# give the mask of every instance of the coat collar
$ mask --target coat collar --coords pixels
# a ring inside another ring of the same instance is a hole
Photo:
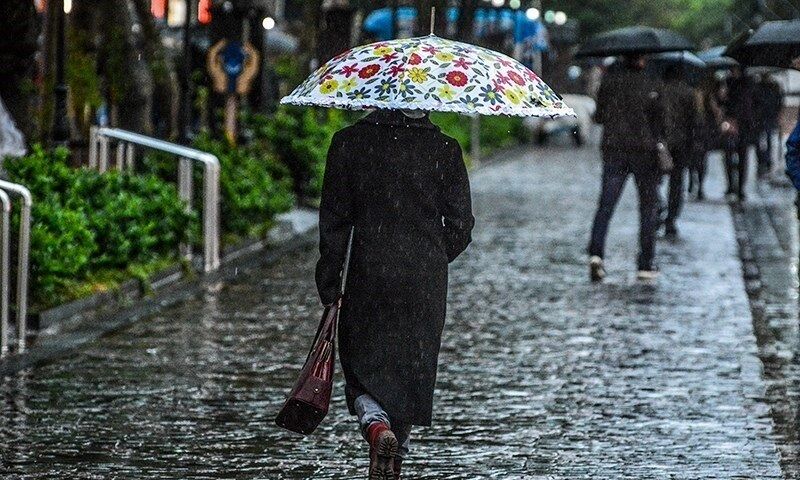
[[[413,127],[420,128],[437,129],[438,127],[431,122],[427,114],[421,118],[411,118],[396,110],[384,110],[378,109],[365,117],[359,122],[381,125],[390,125],[404,127]]]

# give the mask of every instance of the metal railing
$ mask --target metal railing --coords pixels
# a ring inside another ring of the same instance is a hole
[[[220,266],[220,240],[219,197],[220,165],[217,157],[209,153],[121,129],[104,127],[93,127],[90,132],[89,155],[89,166],[103,173],[109,169],[111,143],[116,142],[115,161],[117,169],[133,169],[135,147],[139,146],[168,153],[178,157],[178,190],[180,198],[185,201],[189,211],[192,207],[193,185],[192,161],[203,164],[203,209],[202,213],[204,253],[203,258],[203,270],[207,272],[215,270]],[[192,256],[191,245],[180,245],[180,254],[189,261]]]
[[[16,312],[17,340],[17,353],[24,352],[26,344],[28,277],[32,196],[27,188],[21,185],[2,180],[0,182],[0,229],[0,356],[4,356],[9,352],[8,331],[9,324],[8,320],[10,299],[10,253],[11,215],[12,203],[8,193],[12,193],[21,199],[19,235],[17,258]]]

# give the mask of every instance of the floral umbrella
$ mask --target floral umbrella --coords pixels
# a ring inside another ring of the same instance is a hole
[[[322,106],[358,110],[375,108],[457,112],[467,114],[549,117],[574,116],[573,112],[552,89],[533,72],[518,62],[498,52],[429,35],[429,36],[380,42],[353,48],[331,59],[308,78],[280,103],[287,104]]]

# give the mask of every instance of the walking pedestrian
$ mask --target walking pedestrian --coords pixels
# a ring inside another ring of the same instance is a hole
[[[783,99],[781,88],[770,76],[765,74],[760,76],[755,88],[756,123],[758,130],[756,142],[758,163],[758,173],[760,177],[770,173],[773,167],[772,163],[774,151],[774,137],[779,125],[779,117],[781,112]]]
[[[643,56],[623,57],[623,67],[603,78],[598,94],[595,120],[604,126],[602,142],[603,171],[601,192],[593,224],[589,248],[590,262],[590,278],[594,281],[602,280],[605,275],[603,260],[608,229],[614,211],[629,175],[633,175],[639,196],[640,228],[639,232],[638,279],[653,279],[658,275],[654,262],[657,222],[657,188],[661,173],[658,160],[659,149],[666,150],[664,134],[664,109],[661,82],[649,78],[644,71],[646,61]]]
[[[320,256],[315,277],[322,302],[329,305],[337,300],[340,272],[352,226],[354,235],[347,287],[339,322],[340,356],[346,382],[345,394],[350,413],[357,416],[361,431],[370,446],[369,479],[398,479],[402,460],[407,456],[412,425],[430,426],[439,350],[445,315],[449,264],[471,243],[472,217],[469,183],[459,144],[439,131],[424,114],[407,114],[379,109],[334,136],[328,155],[320,209]]]
[[[674,164],[672,169],[669,173],[669,189],[667,211],[665,222],[665,236],[674,237],[678,235],[677,222],[684,200],[685,180],[685,172],[690,163],[693,153],[694,135],[697,124],[697,108],[694,90],[685,82],[683,69],[679,64],[669,66],[665,71],[663,93],[666,110],[667,145],[672,156]]]
[[[723,149],[721,126],[724,120],[724,113],[720,103],[720,83],[713,74],[706,74],[695,91],[697,108],[698,106],[697,124],[693,138],[692,165],[690,175],[690,191],[696,191],[697,200],[705,200],[704,183],[707,166],[707,158],[709,151]]]
[[[726,167],[728,182],[728,189],[726,193],[730,199],[742,202],[746,201],[746,187],[750,146],[755,146],[757,139],[757,134],[754,96],[755,98],[755,89],[753,81],[743,73],[742,68],[737,66],[732,71],[731,77],[728,82],[726,106],[727,120],[728,143],[726,150]]]

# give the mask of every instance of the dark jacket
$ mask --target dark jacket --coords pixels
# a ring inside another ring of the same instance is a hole
[[[754,97],[755,99],[755,87],[753,81],[745,75],[735,78],[731,78],[728,84],[728,99],[726,105],[726,112],[729,117],[735,120],[741,141],[748,143],[754,143],[758,131]]]
[[[339,339],[341,362],[348,386],[347,399],[352,413],[354,398],[361,393],[370,393],[393,418],[410,424],[430,425],[432,415],[432,403],[441,337],[445,316],[449,264],[470,244],[473,220],[468,177],[458,142],[440,132],[428,119],[410,119],[397,112],[378,111],[335,135],[328,154],[320,211],[320,256],[316,274],[317,284],[323,304],[336,300],[340,272],[351,224],[355,228],[354,243],[345,297],[339,325]]]
[[[665,105],[666,121],[665,119],[667,144],[673,155],[689,149],[693,146],[695,132],[698,126],[698,109],[694,91],[689,85],[681,81],[669,81],[665,83],[662,91]],[[676,161],[684,160],[676,157]]]
[[[768,129],[776,127],[783,105],[783,97],[781,88],[776,82],[769,79],[765,79],[755,85],[755,112],[757,127],[762,130]]]
[[[787,151],[785,159],[786,163],[786,172],[796,189],[800,191],[800,120],[799,120],[787,143]]]
[[[665,107],[661,95],[662,83],[650,78],[642,71],[623,69],[609,74],[602,81],[597,98],[595,120],[604,126],[602,142],[602,148],[605,153],[618,153],[655,152],[658,141],[664,141],[665,127]]]

